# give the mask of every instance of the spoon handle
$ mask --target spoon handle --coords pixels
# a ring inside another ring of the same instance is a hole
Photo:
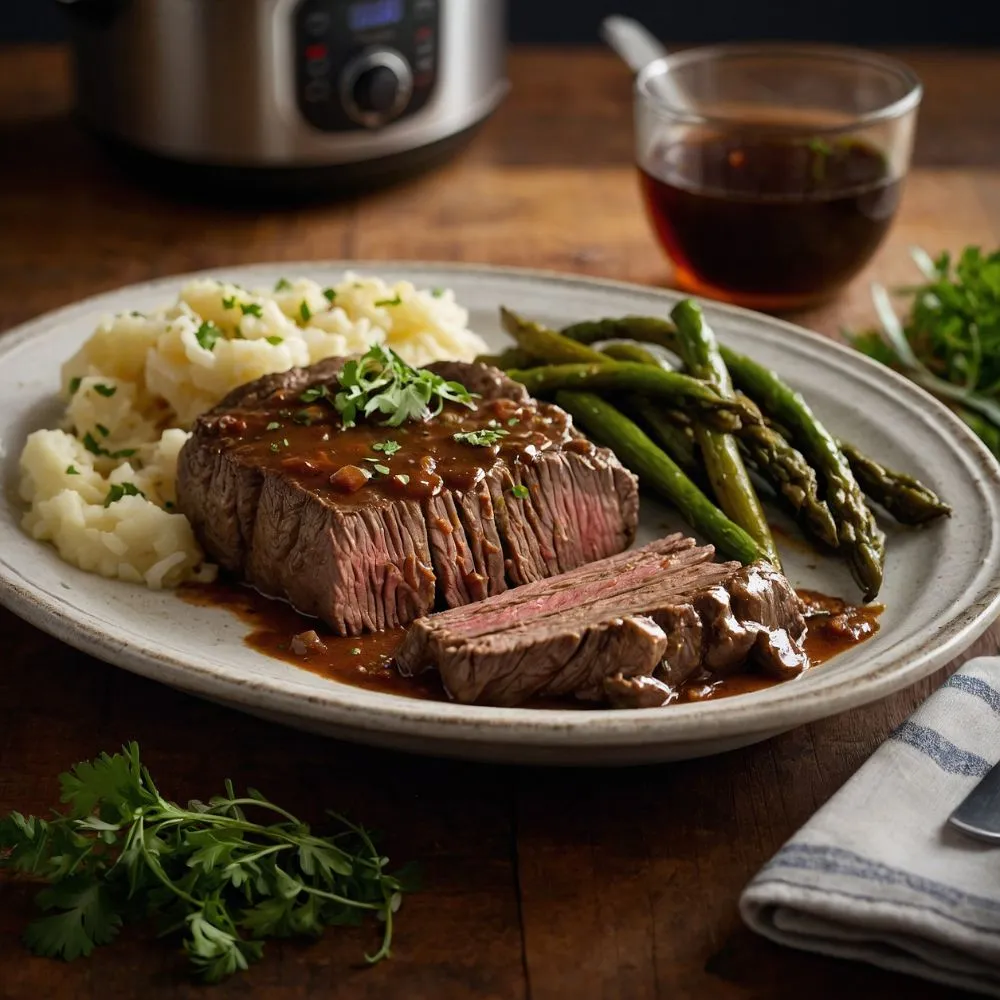
[[[638,72],[648,64],[667,54],[665,49],[656,38],[639,22],[629,17],[614,15],[606,18],[601,22],[600,33],[602,38],[634,72]]]

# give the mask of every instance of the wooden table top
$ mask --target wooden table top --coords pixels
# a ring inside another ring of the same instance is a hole
[[[313,820],[330,806],[383,830],[392,857],[422,863],[425,888],[401,912],[393,960],[370,970],[357,963],[371,936],[361,932],[328,933],[319,944],[267,944],[265,960],[248,975],[217,987],[213,996],[401,998],[408,1000],[646,1000],[652,998],[840,997],[905,991],[913,999],[945,996],[944,988],[858,965],[779,948],[749,933],[737,919],[736,896],[753,874],[942,680],[947,670],[891,698],[741,751],[685,764],[610,771],[505,768],[417,758],[312,737],[214,706],[95,661],[0,611],[0,811],[44,812],[57,798],[56,774],[68,765],[136,738],[163,791],[177,799],[213,794],[225,777],[252,784]],[[119,175],[70,122],[66,54],[55,47],[0,50],[0,330],[92,293],[171,273],[256,261],[326,258],[456,260],[543,267],[657,284],[669,283],[669,270],[642,217],[632,165],[629,77],[611,57],[596,51],[517,51],[511,57],[512,94],[465,154],[434,174],[354,203],[282,212],[226,211],[173,203]],[[865,280],[911,277],[905,247],[915,243],[933,250],[1000,241],[1000,55],[905,53],[927,87],[915,158],[899,220],[873,265],[837,302],[797,318],[828,334],[870,318]],[[176,951],[137,932],[73,965],[28,956],[18,937],[32,911],[27,886],[0,886],[0,997],[10,1000],[197,996]],[[999,651],[1000,629],[996,625],[968,654]]]

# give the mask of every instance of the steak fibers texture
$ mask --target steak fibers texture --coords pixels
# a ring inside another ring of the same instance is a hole
[[[436,667],[450,696],[459,702],[514,706],[534,698],[570,695],[619,707],[649,707],[670,701],[680,684],[701,672],[709,682],[748,666],[783,680],[796,675],[808,664],[801,645],[806,629],[799,599],[783,576],[761,563],[749,567],[712,561],[715,551],[679,534],[499,595],[474,606],[455,608],[414,622],[397,656],[397,665],[405,675]]]
[[[430,367],[481,395],[480,406],[488,400],[509,400],[558,432],[526,462],[505,459],[503,450],[483,456],[485,474],[462,489],[442,488],[433,495],[390,495],[366,488],[348,499],[321,481],[294,474],[294,461],[314,459],[326,449],[318,432],[309,438],[306,455],[293,447],[284,467],[247,440],[247,427],[259,427],[280,399],[300,408],[304,389],[333,383],[345,359],[331,359],[312,366],[261,378],[236,390],[198,420],[178,462],[178,503],[210,557],[266,594],[286,598],[303,613],[320,616],[339,634],[352,635],[404,625],[440,607],[455,607],[505,593],[509,587],[532,583],[623,551],[634,539],[638,513],[637,481],[608,450],[591,446],[572,428],[569,416],[554,406],[529,400],[523,387],[483,364],[448,363]],[[628,629],[597,629],[590,641],[597,645],[629,643]],[[340,448],[351,442],[349,436],[373,433],[370,427],[333,431]],[[469,410],[450,414],[456,431],[462,430]],[[634,624],[637,634],[649,629],[645,622]],[[476,461],[485,449],[469,448]],[[305,442],[305,428],[292,430]],[[412,436],[419,430],[398,428]]]

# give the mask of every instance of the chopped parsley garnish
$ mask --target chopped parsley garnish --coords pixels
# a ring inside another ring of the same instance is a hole
[[[268,423],[266,427],[266,431],[271,431],[279,429],[282,425],[278,421],[273,421]]]
[[[93,387],[94,391],[104,398],[109,398],[114,396],[117,391],[117,386],[110,386],[103,384],[95,384]]]
[[[174,502],[167,500],[164,504],[164,509],[168,511],[174,510],[175,506]]]
[[[100,456],[101,455],[107,455],[106,450],[101,447],[91,433],[87,431],[82,440],[85,448],[93,454]]]
[[[305,300],[301,301],[299,312],[300,317],[303,322],[307,322],[312,318],[312,314],[308,304]]]
[[[351,655],[356,655],[354,656],[361,655],[362,651],[360,647],[353,647],[351,650]]]
[[[386,307],[399,306],[402,302],[401,298],[398,294],[390,299],[384,299],[376,300],[373,304],[377,307]]]
[[[270,335],[265,338],[267,342],[273,346],[279,345],[283,342],[284,338],[278,335]]]
[[[296,412],[293,416],[293,421],[297,424],[305,426],[311,426],[313,422],[313,416],[309,410],[302,409]]]
[[[529,492],[528,488],[520,484],[515,484],[510,491],[517,499],[524,499],[529,496]]]
[[[515,426],[519,424],[519,418],[515,417],[512,417],[507,420],[507,427],[511,427]]]
[[[330,303],[333,303],[337,296],[336,290],[332,288],[327,288],[323,290],[323,294]]]
[[[390,349],[376,344],[362,358],[348,361],[337,377],[341,388],[334,398],[334,407],[341,414],[344,428],[354,427],[359,417],[368,417],[375,413],[387,414],[384,426],[398,427],[408,420],[427,420],[440,413],[446,401],[456,402],[475,410],[473,395],[460,383],[446,380],[431,371],[411,367]]]
[[[394,454],[400,450],[402,446],[397,441],[389,439],[385,441],[375,442],[372,446],[373,450],[383,453],[387,458],[391,458]]]
[[[82,377],[73,377],[69,383],[69,389],[70,395],[75,394],[79,389],[82,382]]]
[[[283,438],[281,443],[285,448],[289,447],[289,443],[287,439],[288,438]]]
[[[385,476],[389,475],[391,470],[383,464],[375,464],[373,467],[375,472]]]
[[[276,292],[288,290],[292,288],[292,284],[285,278],[281,278],[275,283],[274,289]]]
[[[80,475],[80,472],[76,469],[74,465],[70,464],[65,470],[65,474],[70,475]]]
[[[299,399],[305,403],[313,403],[323,399],[330,399],[330,394],[325,384],[309,387],[300,394]]]
[[[440,288],[433,288],[431,291],[431,295],[436,298],[442,297],[444,293],[444,289]]]
[[[96,424],[96,430],[104,437],[108,437],[110,433],[109,429],[105,426],[101,424]]]
[[[235,296],[222,297],[222,305],[225,310],[231,310],[235,308],[236,300]]]
[[[273,452],[278,452],[280,448],[279,444],[276,442],[272,442],[270,445],[270,450]]]
[[[503,437],[508,436],[509,432],[503,429],[484,428],[478,430],[463,432],[456,432],[452,438],[457,442],[477,446],[487,447],[499,443]]]
[[[251,315],[258,318],[262,318],[262,309],[261,305],[254,303],[240,303],[239,308],[244,316]]]
[[[142,311],[132,310],[130,315],[135,318],[146,318],[146,316]]]
[[[397,474],[395,478],[404,486],[409,484],[410,480],[410,476],[407,474]]]
[[[224,338],[223,332],[220,328],[210,321],[206,321],[201,324],[195,334],[196,339],[199,345],[204,349],[208,351],[212,351],[217,341]]]
[[[127,496],[134,496],[145,497],[145,494],[133,484],[128,482],[117,484],[112,484],[104,502],[105,508]]]

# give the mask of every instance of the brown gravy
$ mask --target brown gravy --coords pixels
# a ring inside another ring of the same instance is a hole
[[[281,388],[250,406],[202,418],[199,433],[214,438],[243,466],[278,472],[311,493],[332,497],[341,508],[381,504],[396,499],[426,499],[448,489],[461,493],[469,492],[499,464],[530,465],[548,450],[566,450],[589,454],[595,446],[572,432],[567,414],[550,404],[534,401],[518,402],[507,399],[478,400],[474,409],[449,402],[433,420],[408,422],[391,428],[377,418],[360,422],[346,433],[337,410],[325,399],[307,403],[309,392]]]
[[[185,602],[200,606],[223,607],[238,616],[250,629],[244,640],[248,647],[319,675],[370,690],[421,699],[448,700],[437,673],[431,672],[411,678],[401,676],[392,665],[392,657],[405,635],[405,628],[355,637],[331,636],[323,623],[299,613],[285,602],[266,597],[245,585],[221,581],[210,585],[185,585],[176,592]],[[797,593],[806,604],[809,626],[805,647],[813,667],[871,638],[878,630],[882,605],[852,606],[840,599],[803,589]],[[696,702],[742,694],[766,688],[780,682],[748,672],[708,683],[696,677],[683,686],[675,703]],[[292,637],[311,630],[317,631],[325,648],[301,657],[292,650]],[[571,700],[547,701],[539,699],[529,707],[546,709],[567,708],[589,709],[596,707]]]

